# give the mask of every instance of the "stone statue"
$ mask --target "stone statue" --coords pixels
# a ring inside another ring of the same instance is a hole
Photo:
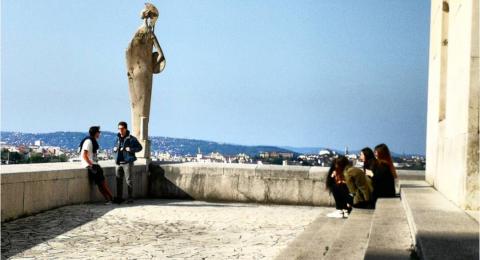
[[[131,103],[132,129],[134,137],[136,136],[144,148],[144,149],[136,155],[140,158],[150,158],[150,144],[148,138],[148,128],[152,88],[152,79],[153,75],[162,72],[165,66],[165,58],[154,32],[154,27],[159,15],[157,8],[150,3],[146,3],[144,8],[141,13],[141,17],[144,21],[142,25],[137,30],[126,51],[126,61],[128,73],[129,90]],[[157,50],[153,53],[153,47]]]

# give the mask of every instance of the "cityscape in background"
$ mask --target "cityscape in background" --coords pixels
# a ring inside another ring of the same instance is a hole
[[[246,146],[199,140],[162,137],[151,137],[151,157],[153,161],[168,162],[192,162],[215,163],[264,164],[310,166],[330,166],[334,158],[344,154],[355,166],[362,166],[358,159],[360,151],[349,151],[347,146],[343,151],[327,148],[310,148],[308,152],[297,152],[305,149],[286,148],[271,146]],[[71,132],[58,132],[46,134],[28,134],[16,132],[2,132],[0,145],[1,151],[1,164],[13,164],[59,162],[80,162],[78,144],[85,137],[85,133]],[[392,153],[395,167],[400,169],[425,170],[425,156],[413,154],[402,154]],[[98,160],[113,160],[113,146],[116,134],[109,132],[103,132],[100,141],[100,150],[98,156]]]

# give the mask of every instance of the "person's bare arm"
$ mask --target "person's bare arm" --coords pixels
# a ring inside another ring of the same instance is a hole
[[[93,164],[93,162],[89,159],[88,155],[88,151],[86,150],[84,150],[82,154],[83,159],[88,163],[88,164],[90,168]]]

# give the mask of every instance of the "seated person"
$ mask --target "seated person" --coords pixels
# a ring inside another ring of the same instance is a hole
[[[395,178],[397,178],[397,174],[393,162],[388,146],[384,144],[380,144],[375,147],[375,155],[377,160],[377,164],[375,165],[373,178],[376,198],[389,197],[396,197],[395,182]]]
[[[348,188],[345,182],[345,179],[343,175],[344,169],[337,166],[335,158],[329,170],[326,180],[326,187],[332,194],[334,198],[336,210],[328,214],[327,213],[327,217],[336,218],[347,218],[352,209],[352,198],[349,194]]]
[[[350,161],[344,156],[340,156],[336,162],[339,168],[344,168],[343,175],[347,186],[350,193],[353,197],[353,206],[359,208],[371,208],[372,202],[372,193],[373,189],[371,181],[366,175],[364,171],[358,168],[352,166]]]

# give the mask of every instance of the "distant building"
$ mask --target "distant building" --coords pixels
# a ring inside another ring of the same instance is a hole
[[[260,154],[260,158],[266,159],[273,158],[273,159],[278,158],[290,159],[293,158],[294,154],[290,152],[279,152],[273,151],[271,152],[261,152]]]
[[[224,156],[218,152],[212,152],[209,156],[210,159],[214,162],[226,162],[226,160]]]
[[[329,150],[323,149],[325,150],[320,150],[318,154],[321,156],[324,155],[329,155],[333,153]]]

